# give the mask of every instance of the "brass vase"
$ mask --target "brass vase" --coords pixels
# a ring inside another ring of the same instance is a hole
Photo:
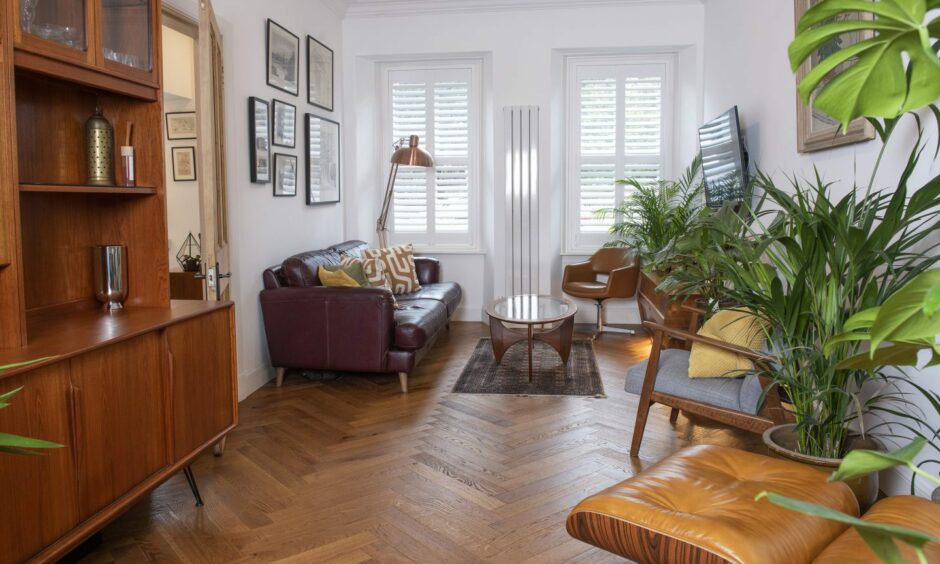
[[[85,125],[86,156],[87,174],[86,184],[93,186],[114,186],[114,132],[111,124],[97,108],[95,114],[88,119]]]

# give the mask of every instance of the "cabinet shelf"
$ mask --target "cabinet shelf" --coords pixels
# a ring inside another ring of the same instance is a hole
[[[59,193],[100,194],[152,195],[157,192],[156,188],[151,186],[121,187],[120,186],[108,187],[84,185],[62,184],[43,184],[21,183],[19,186],[20,192]]]

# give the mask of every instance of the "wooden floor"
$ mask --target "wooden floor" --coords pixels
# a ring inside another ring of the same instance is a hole
[[[104,543],[82,562],[509,562],[616,562],[611,555],[570,538],[563,527],[567,513],[581,498],[623,479],[688,443],[721,443],[759,450],[759,437],[680,417],[675,427],[670,426],[666,408],[653,408],[640,460],[632,460],[627,453],[638,399],[622,391],[626,367],[649,356],[649,339],[606,333],[594,343],[607,398],[481,396],[449,393],[479,338],[488,335],[483,324],[455,323],[419,367],[407,395],[399,394],[397,376],[344,377],[330,382],[313,382],[292,374],[280,389],[268,384],[240,405],[241,424],[229,437],[224,457],[202,456],[193,466],[206,506],[197,509],[182,474],[174,478],[104,530]]]

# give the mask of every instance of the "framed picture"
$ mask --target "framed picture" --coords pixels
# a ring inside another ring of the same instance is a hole
[[[268,18],[266,31],[267,47],[267,84],[273,87],[296,96],[299,92],[299,37]]]
[[[195,147],[191,146],[185,147],[172,147],[172,160],[174,181],[194,181],[197,179],[196,170]]]
[[[272,144],[278,146],[293,148],[295,147],[295,142],[296,106],[274,99],[272,103],[273,120],[272,124],[273,128]]]
[[[874,139],[875,131],[872,125],[863,118],[859,118],[851,122],[845,134],[841,133],[841,127],[839,123],[821,111],[804,104],[797,93],[797,136],[798,152],[803,153],[824,150],[839,146],[863,142]],[[827,57],[835,52],[870,38],[875,34],[870,30],[850,31],[832,39],[821,47],[806,61],[799,68],[796,75],[798,84],[817,65]],[[820,0],[795,0],[795,18],[797,23],[806,11]],[[865,16],[859,12],[854,19]]]
[[[273,156],[273,170],[274,178],[273,195],[277,197],[286,196],[296,196],[297,158],[295,155],[291,155],[276,153]]]
[[[305,132],[306,144],[306,187],[307,205],[313,205],[337,203],[340,201],[340,126],[338,122],[311,114],[306,114]]]
[[[308,53],[307,62],[308,103],[326,110],[333,111],[334,107],[333,89],[334,73],[334,51],[314,38],[308,35],[307,40]]]
[[[249,97],[249,107],[248,111],[250,144],[250,182],[263,184],[271,181],[270,156],[270,133],[271,129],[270,110],[268,102],[257,97]]]
[[[197,125],[195,112],[168,112],[166,115],[166,131],[168,140],[181,140],[196,139]]]

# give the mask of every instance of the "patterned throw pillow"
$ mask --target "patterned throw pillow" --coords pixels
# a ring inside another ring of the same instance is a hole
[[[371,287],[382,288],[388,290],[392,295],[393,303],[397,309],[398,305],[394,297],[394,293],[388,283],[384,263],[380,260],[374,258],[362,259],[346,256],[342,256],[340,265],[345,266],[360,265],[364,271],[367,281]]]
[[[384,249],[367,249],[363,251],[363,257],[378,259],[382,261],[385,267],[385,275],[394,294],[406,294],[418,291],[421,287],[417,277],[412,244],[408,244]]]

